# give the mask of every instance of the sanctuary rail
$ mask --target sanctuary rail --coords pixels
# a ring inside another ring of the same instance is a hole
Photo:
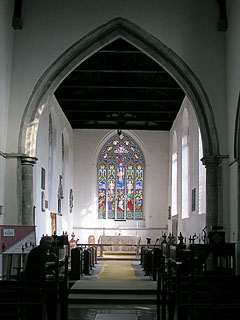
[[[77,247],[87,248],[88,247],[95,247],[100,250],[96,250],[99,252],[99,257],[103,257],[104,247],[135,247],[136,249],[136,258],[140,258],[140,254],[142,246],[143,247],[152,248],[156,247],[160,247],[160,245],[158,244],[120,244],[115,244],[111,243],[107,244],[108,243],[100,244],[91,244],[87,243],[79,244],[78,242]]]

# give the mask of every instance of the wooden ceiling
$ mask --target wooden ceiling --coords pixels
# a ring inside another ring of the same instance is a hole
[[[82,63],[65,78],[55,92],[55,95],[58,102],[70,123],[73,129],[120,129],[143,130],[170,130],[174,120],[180,108],[185,95],[182,89],[171,76],[160,66],[145,54],[129,43],[121,39],[118,39],[97,52],[84,62]]]

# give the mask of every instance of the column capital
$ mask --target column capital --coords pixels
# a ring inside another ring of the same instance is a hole
[[[21,159],[21,165],[27,165],[34,166],[36,163],[38,159],[37,157],[33,157],[26,155],[27,156],[22,156]]]
[[[205,165],[207,167],[218,167],[218,166],[220,162],[219,156],[204,156],[201,160],[204,166]]]

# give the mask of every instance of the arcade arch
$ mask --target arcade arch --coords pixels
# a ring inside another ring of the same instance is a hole
[[[236,211],[237,213],[237,223],[238,227],[237,234],[237,251],[238,257],[240,254],[240,229],[239,225],[240,219],[240,209],[239,211],[240,205],[240,94],[239,94],[237,110],[235,126],[234,148],[234,160],[232,163],[233,165],[236,161],[237,163],[237,205]],[[238,274],[240,269],[240,265],[239,261],[237,266]]]

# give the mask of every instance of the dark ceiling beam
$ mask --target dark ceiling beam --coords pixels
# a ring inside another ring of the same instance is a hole
[[[158,125],[142,124],[121,124],[117,123],[113,124],[95,124],[88,123],[84,124],[81,124],[80,128],[77,124],[72,124],[72,128],[75,129],[102,129],[111,130],[116,129],[127,130],[144,130],[165,131],[169,131],[171,127],[171,124],[162,124]]]
[[[137,50],[132,49],[134,50],[123,50],[119,49],[118,51],[118,49],[112,50],[102,49],[98,51],[97,54],[102,53],[117,53],[118,55],[118,53],[122,54],[120,53],[129,54],[139,54],[144,56],[144,54],[140,51],[136,49]]]
[[[55,92],[56,98],[63,111],[74,129],[121,129],[144,130],[160,130],[169,131],[182,103],[185,94],[172,77],[160,66],[139,50],[133,46],[128,44],[123,40],[119,41],[117,40],[95,54],[76,68],[61,84]]]
[[[127,121],[131,121],[136,123],[145,121],[149,122],[160,123],[171,123],[174,121],[175,117],[169,118],[170,117],[163,119],[165,118],[157,118],[156,116],[152,116],[150,115],[142,117],[128,116],[111,116],[107,117],[102,115],[101,116],[97,116],[94,118],[97,122],[101,121],[102,122],[110,122],[115,121],[119,122],[124,123]],[[78,123],[85,122],[89,122],[93,121],[93,118],[88,115],[86,116],[82,116],[78,118],[76,117],[69,117],[68,115],[68,119],[71,123],[80,122]]]
[[[182,99],[105,99],[91,98],[87,99],[79,98],[59,98],[58,100],[61,106],[62,101],[63,102],[121,102],[140,103],[181,103],[182,101]],[[64,105],[63,108],[64,110]]]
[[[118,101],[114,103],[110,101],[106,101],[99,103],[97,101],[83,102],[73,102],[69,102],[61,103],[60,105],[64,112],[68,110],[75,110],[79,109],[88,112],[98,112],[99,110],[112,112],[117,111],[136,112],[165,111],[163,110],[178,112],[181,105],[181,103],[171,103],[169,100],[166,104],[160,103],[153,103],[149,102],[141,103],[122,102]]]
[[[219,19],[217,25],[218,31],[227,31],[228,27],[228,22],[226,6],[226,0],[217,0],[217,1],[219,8]]]
[[[163,70],[132,70],[112,69],[74,69],[76,70],[72,71],[72,74],[77,73],[88,73],[86,74],[95,73],[133,73],[140,74],[138,73],[147,74],[167,74],[167,72]]]
[[[148,85],[141,86],[127,85],[107,85],[109,84],[103,85],[92,85],[94,84],[88,85],[80,85],[66,84],[62,84],[60,88],[67,89],[67,88],[72,89],[115,89],[142,89],[161,90],[172,90],[181,91],[183,90],[179,87],[173,86],[155,86]]]
[[[13,29],[18,30],[22,29],[22,24],[23,24],[21,16],[22,12],[22,0],[15,0],[14,7],[14,11],[12,21],[12,25]]]
[[[177,109],[169,109],[161,110],[163,109],[150,108],[147,110],[144,108],[138,108],[136,111],[136,108],[131,108],[133,109],[127,108],[123,108],[119,109],[119,108],[116,109],[112,108],[108,110],[106,109],[101,109],[97,107],[95,109],[83,108],[73,108],[69,107],[64,109],[64,113],[68,115],[69,114],[74,114],[74,115],[87,113],[92,114],[92,113],[96,114],[100,109],[101,114],[107,114],[117,112],[124,112],[137,114],[139,113],[144,115],[145,114],[157,114],[155,115],[163,114],[172,115],[170,114],[176,115],[178,111],[175,110]]]

